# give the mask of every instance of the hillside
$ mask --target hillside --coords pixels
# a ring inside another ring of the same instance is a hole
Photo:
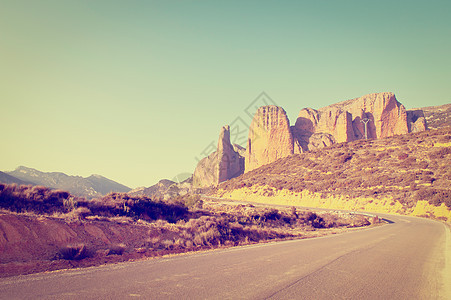
[[[33,183],[28,182],[12,176],[6,173],[0,171],[0,182],[3,183],[11,184],[14,183],[21,185],[26,185],[31,184]]]
[[[181,182],[176,182],[171,180],[165,179],[160,180],[158,183],[149,187],[140,187],[132,190],[126,193],[130,196],[136,197],[141,196],[149,197],[153,199],[158,199],[167,200],[174,197],[183,196],[189,193],[192,189],[192,181],[193,177],[191,175],[190,177]]]
[[[441,127],[451,126],[451,104],[444,104],[446,105],[437,106],[425,107],[418,109],[423,111],[427,124],[428,128],[432,129],[443,128]]]
[[[283,158],[237,177],[219,185],[213,194],[234,199],[243,199],[276,203],[286,200],[290,203],[298,203],[299,205],[374,211],[382,211],[438,217],[451,220],[451,127],[446,127],[441,129],[396,136],[377,140],[360,140],[348,143],[341,143],[323,149]]]
[[[40,185],[57,189],[66,190],[75,195],[81,197],[86,197],[90,198],[102,196],[110,192],[126,192],[130,191],[130,188],[99,175],[92,175],[86,178],[79,176],[72,176],[59,172],[44,172],[31,168],[20,166],[16,170],[9,172],[5,172],[9,175],[24,181],[36,185]]]

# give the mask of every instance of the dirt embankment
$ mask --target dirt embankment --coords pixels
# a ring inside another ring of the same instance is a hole
[[[379,223],[378,218],[350,215],[343,215],[288,208],[284,210],[250,205],[232,205],[203,203],[206,209],[195,211],[189,220],[180,220],[176,223],[170,223],[162,219],[150,222],[124,217],[107,217],[91,216],[77,220],[38,215],[4,212],[0,213],[0,277],[10,276],[62,269],[92,266],[110,263],[185,252],[227,247],[287,239],[315,237]]]
[[[143,257],[145,254],[130,250],[140,247],[148,239],[159,234],[156,229],[148,226],[136,224],[124,224],[101,221],[80,221],[67,223],[63,220],[53,218],[2,213],[0,217],[0,277],[60,269],[95,265]],[[71,255],[70,251],[81,251],[79,259],[61,259],[66,255]]]

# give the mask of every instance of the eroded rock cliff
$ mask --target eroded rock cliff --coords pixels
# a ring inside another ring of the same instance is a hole
[[[413,131],[424,131],[426,127],[424,119],[418,114],[409,113],[409,118],[405,107],[399,103],[393,93],[373,93],[357,98],[337,103],[317,110],[309,108],[302,109],[295,124],[292,129],[294,137],[305,151],[329,146],[334,143],[347,142],[364,138],[382,138],[400,134],[404,134]]]
[[[217,150],[201,160],[198,164],[193,175],[193,187],[198,188],[207,187],[216,185],[224,181],[238,176],[244,172],[244,157],[239,153],[244,153],[243,148],[237,145],[232,145],[230,141],[230,129],[228,125],[221,128],[218,143]]]
[[[230,143],[230,130],[228,126],[223,127],[220,134],[217,151],[200,161],[194,173],[194,187],[204,187],[214,185],[240,175],[243,171],[247,172],[287,156],[330,146],[335,143],[348,142],[360,139],[378,139],[406,133],[422,131],[427,128],[423,111],[419,110],[409,111],[398,101],[393,93],[375,93],[330,105],[319,109],[305,108],[301,110],[294,126],[290,127],[290,123],[284,109],[273,105],[259,107],[256,112],[249,129],[248,141],[246,149]]]
[[[264,106],[259,108],[253,118],[249,131],[248,142],[246,151],[245,168],[245,173],[262,165],[270,163],[280,158],[285,157],[294,153],[294,142],[288,118],[284,109],[280,107],[272,105]],[[300,151],[297,148],[297,153]]]

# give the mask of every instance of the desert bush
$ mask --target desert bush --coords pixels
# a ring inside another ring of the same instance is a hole
[[[352,220],[351,227],[360,227],[367,226],[371,224],[369,220],[364,216],[360,215],[355,215]]]
[[[329,213],[325,213],[327,214],[323,214],[322,217],[324,221],[324,226],[325,228],[329,228],[336,227],[337,225],[338,220],[337,216]]]
[[[203,205],[203,200],[201,200],[201,196],[199,195],[188,195],[190,196],[180,197],[175,199],[178,200],[181,202],[183,202],[186,207],[190,208],[194,208],[201,209]]]
[[[402,153],[398,155],[398,159],[401,160],[402,160],[406,159],[409,155],[406,153]]]
[[[414,196],[416,200],[424,200],[428,201],[431,205],[440,206],[443,202],[449,208],[451,208],[451,191],[448,189],[438,189],[434,188],[420,187]]]
[[[419,162],[418,165],[419,169],[427,169],[429,165],[426,161],[423,160]]]
[[[444,159],[447,155],[451,154],[451,147],[441,147],[440,149],[434,150],[429,153],[429,158],[432,159]]]
[[[298,217],[297,210],[295,206],[291,206],[290,209],[291,216],[295,219],[299,218]]]
[[[122,243],[118,244],[114,244],[109,247],[107,255],[121,255],[125,252],[126,248],[126,245]]]
[[[324,228],[325,226],[325,222],[323,218],[319,216],[315,213],[308,211],[309,212],[304,212],[301,216],[300,214],[299,218],[303,224],[309,225],[315,228]]]
[[[51,214],[57,212],[66,213],[72,210],[76,201],[68,192],[58,190],[54,191],[49,188],[41,186],[29,186],[23,185],[19,186],[15,184],[0,184],[0,207],[15,212],[33,212],[41,214]]]
[[[85,258],[89,256],[89,252],[85,244],[73,244],[75,245],[70,244],[60,248],[58,255],[61,258],[67,260],[80,260]]]
[[[123,216],[132,217],[136,219],[151,220],[163,219],[175,224],[179,219],[185,219],[188,214],[188,210],[184,205],[179,202],[173,202],[153,201],[149,198],[143,197],[131,197],[126,194],[120,193],[111,193],[101,198],[83,202],[83,204],[79,203],[79,205],[83,205],[90,209],[94,215],[105,216]]]
[[[351,160],[354,154],[355,153],[349,152],[342,154],[337,160],[336,163],[341,165],[342,164],[346,163],[347,161]]]

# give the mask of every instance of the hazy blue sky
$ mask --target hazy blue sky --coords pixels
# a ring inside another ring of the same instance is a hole
[[[299,111],[305,107],[319,108],[337,102],[375,92],[392,91],[407,108],[451,103],[451,1],[136,1],[0,0],[0,96],[1,118],[0,170],[12,170],[21,164],[45,171],[60,171],[73,175],[87,176],[97,173],[132,187],[152,185],[162,178],[172,178],[179,173],[193,171],[200,153],[212,142],[216,144],[220,128],[240,117],[243,123],[251,123],[244,109],[263,91],[286,110],[293,125]]]

